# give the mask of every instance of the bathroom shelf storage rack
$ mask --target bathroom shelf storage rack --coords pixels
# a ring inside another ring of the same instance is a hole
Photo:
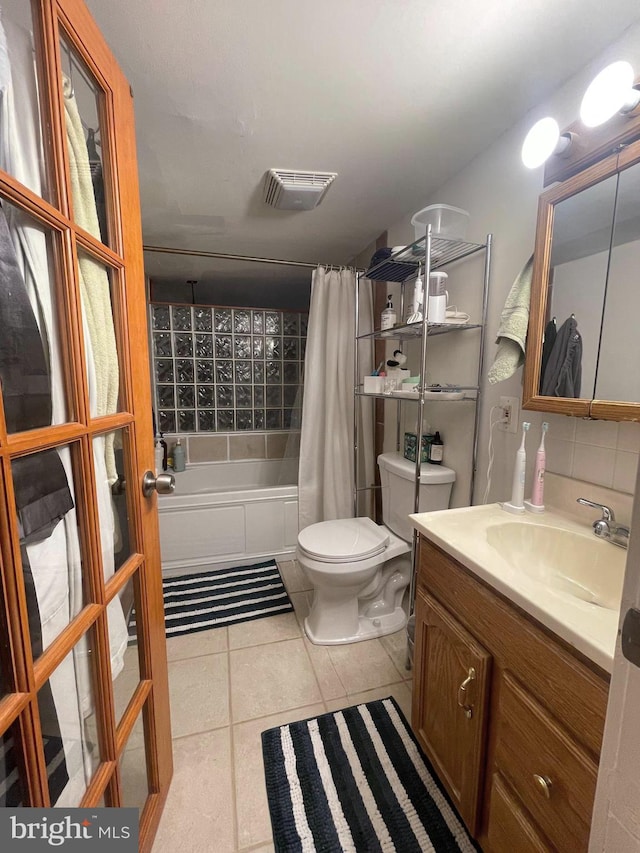
[[[464,392],[463,396],[447,400],[445,390],[437,401],[450,404],[473,403],[475,407],[471,461],[469,504],[473,503],[480,411],[481,384],[484,362],[486,321],[491,258],[492,235],[488,234],[484,243],[475,243],[459,240],[453,240],[433,235],[429,225],[425,236],[364,272],[360,271],[356,274],[355,297],[355,354],[354,399],[369,397],[397,401],[397,450],[401,445],[402,404],[406,402],[417,403],[416,425],[417,447],[422,445],[425,405],[434,398],[433,389],[423,385],[422,378],[426,376],[430,337],[446,334],[457,334],[478,330],[477,384],[473,386],[454,385],[455,390]],[[401,283],[400,318],[405,316],[405,285],[422,273],[425,284],[425,309],[430,273],[479,254],[485,255],[482,285],[481,322],[477,323],[429,323],[426,310],[423,310],[423,320],[417,323],[400,324],[391,329],[360,333],[359,324],[360,280]],[[420,367],[421,382],[415,394],[398,396],[390,393],[364,393],[362,383],[358,342],[368,340],[389,340],[408,341],[417,339],[421,340]],[[358,487],[359,437],[358,411],[354,405],[354,515],[358,514],[359,492],[373,490],[374,486]],[[410,590],[410,613],[413,614],[417,573],[418,535],[414,529],[412,548],[412,576]],[[418,512],[421,469],[420,454],[416,453],[414,492],[414,512]]]

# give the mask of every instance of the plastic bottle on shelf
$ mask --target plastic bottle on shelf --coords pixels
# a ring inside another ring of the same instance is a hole
[[[397,318],[396,312],[392,303],[392,296],[390,293],[387,298],[388,299],[386,307],[381,313],[381,323],[380,330],[386,330],[391,329],[395,326]]]
[[[185,451],[180,439],[178,439],[173,449],[173,468],[175,472],[181,472],[185,470]]]

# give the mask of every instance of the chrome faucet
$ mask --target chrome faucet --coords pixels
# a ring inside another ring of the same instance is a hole
[[[577,502],[582,505],[588,506],[600,510],[602,514],[601,518],[593,522],[592,527],[595,535],[623,548],[627,548],[630,534],[629,528],[616,522],[613,510],[607,506],[584,498],[578,498]]]

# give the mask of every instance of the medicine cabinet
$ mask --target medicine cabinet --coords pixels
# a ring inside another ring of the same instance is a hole
[[[540,196],[532,278],[531,303],[524,377],[523,408],[607,420],[640,420],[640,288],[636,285],[640,260],[640,140],[622,144],[614,137],[607,148],[612,153],[552,187]],[[579,370],[564,347],[550,355],[553,335],[568,333],[569,347],[578,346]],[[564,365],[574,381],[556,381]]]

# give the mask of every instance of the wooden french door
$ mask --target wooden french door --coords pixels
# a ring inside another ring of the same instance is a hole
[[[145,499],[141,487],[144,471],[153,468],[153,443],[142,253],[132,97],[129,86],[81,0],[0,0],[0,496],[0,806],[139,806],[142,850],[150,850],[172,774],[166,653],[155,494]],[[134,624],[137,643],[128,637]]]

